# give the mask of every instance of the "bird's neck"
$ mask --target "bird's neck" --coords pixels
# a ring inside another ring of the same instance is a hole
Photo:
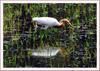
[[[64,27],[64,23],[59,23],[61,24],[54,27],[58,28],[63,28]]]

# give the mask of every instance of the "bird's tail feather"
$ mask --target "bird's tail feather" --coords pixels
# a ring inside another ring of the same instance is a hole
[[[31,19],[33,20],[31,21],[37,21],[38,18],[36,17]]]

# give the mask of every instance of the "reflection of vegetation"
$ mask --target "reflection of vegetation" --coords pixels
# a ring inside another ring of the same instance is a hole
[[[96,67],[96,4],[4,4],[4,23],[3,27],[4,35],[4,67],[24,67],[28,66],[33,67],[38,67],[38,63],[37,65],[33,65],[35,64],[30,61],[34,59],[31,56],[31,51],[28,51],[27,53],[27,49],[32,49],[37,47],[39,48],[50,47],[57,47],[62,49],[61,52],[61,58],[60,60],[58,56],[56,59],[58,59],[58,62],[49,60],[49,62],[45,64],[51,65],[49,66],[54,67],[52,66],[57,67]],[[57,18],[59,20],[63,18],[67,18],[70,19],[71,22],[74,27],[74,28],[69,27],[71,26],[66,26],[62,29],[52,28],[45,30],[40,30],[36,31],[34,30],[34,26],[35,26],[31,19],[31,17],[40,17],[42,16],[48,16]],[[47,65],[44,64],[46,68]],[[42,67],[43,63],[42,65],[39,65]],[[42,61],[41,59],[40,61]]]

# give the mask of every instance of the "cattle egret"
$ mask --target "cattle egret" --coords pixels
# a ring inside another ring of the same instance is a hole
[[[62,28],[66,25],[71,25],[71,24],[68,19],[62,19],[58,22],[59,21],[55,18],[49,17],[34,17],[32,20],[32,21],[38,23],[36,24],[42,27],[39,29],[46,29],[50,27]],[[39,26],[35,27],[35,28],[39,28],[37,27]]]

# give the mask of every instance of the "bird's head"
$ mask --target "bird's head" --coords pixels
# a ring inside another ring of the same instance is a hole
[[[61,19],[60,22],[63,26],[67,25],[71,25],[70,21],[67,19]]]

